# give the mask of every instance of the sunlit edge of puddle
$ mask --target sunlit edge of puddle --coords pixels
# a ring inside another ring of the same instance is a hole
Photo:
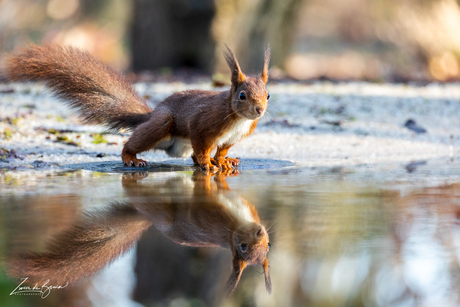
[[[406,161],[387,163],[367,164],[336,166],[319,166],[311,167],[285,160],[257,159],[242,159],[242,164],[238,168],[240,175],[229,177],[227,180],[231,188],[240,190],[250,186],[265,185],[269,183],[284,186],[295,186],[322,181],[335,181],[348,182],[354,185],[358,184],[363,187],[369,187],[386,190],[410,190],[419,188],[439,186],[460,181],[460,161],[452,160],[448,157],[441,158],[419,161]],[[21,184],[11,184],[11,179],[29,177],[64,176],[77,172],[98,176],[118,178],[123,173],[149,173],[150,175],[162,173],[178,174],[189,175],[200,169],[190,164],[189,160],[168,160],[163,162],[153,163],[147,168],[123,167],[119,161],[111,161],[64,165],[58,168],[52,167],[45,168],[9,170],[0,168],[0,195],[6,192],[21,193],[20,191],[12,192],[16,188],[21,189]]]

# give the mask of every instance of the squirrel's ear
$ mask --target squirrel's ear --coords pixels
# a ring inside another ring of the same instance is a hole
[[[269,63],[270,59],[271,49],[269,45],[267,45],[267,46],[264,53],[264,65],[263,70],[261,76],[262,81],[266,84],[268,80],[268,73]]]
[[[272,287],[269,268],[269,263],[268,258],[265,258],[265,259],[262,264],[263,266],[265,278],[265,284],[267,292],[270,293],[272,292]]]
[[[240,279],[241,275],[243,271],[246,266],[246,262],[240,257],[239,257],[237,253],[234,253],[232,264],[232,272],[226,284],[227,294],[229,296],[233,293]]]
[[[225,46],[227,50],[224,54],[226,60],[228,65],[231,70],[232,76],[231,74],[231,79],[232,85],[236,87],[237,86],[243,82],[244,82],[245,78],[246,78],[241,69],[235,55],[234,54],[230,48],[226,45]]]

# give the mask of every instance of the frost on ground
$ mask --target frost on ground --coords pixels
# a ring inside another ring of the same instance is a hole
[[[234,146],[229,152],[230,157],[279,159],[288,160],[302,166],[333,166],[415,161],[459,155],[460,151],[460,84],[431,84],[426,86],[353,83],[332,84],[328,83],[316,83],[307,85],[298,83],[268,84],[271,97],[267,114],[260,121],[255,133]],[[120,160],[120,154],[124,143],[129,137],[129,133],[107,134],[102,126],[82,124],[77,114],[51,95],[41,84],[0,84],[0,167],[15,168],[57,167],[75,163]],[[189,89],[222,90],[212,88],[210,82],[193,84],[175,83],[135,84],[136,91],[153,107],[174,92]],[[143,159],[152,162],[172,159],[161,151],[153,151],[139,155]],[[428,133],[418,133],[403,126],[409,118],[425,129]]]

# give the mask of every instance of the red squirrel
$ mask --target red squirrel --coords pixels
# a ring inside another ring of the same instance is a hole
[[[235,176],[230,173],[204,174],[200,171],[195,171],[192,178],[194,182],[191,184],[182,177],[172,178],[159,188],[152,188],[151,184],[142,182],[138,176],[130,177],[126,174],[122,180],[122,184],[132,206],[151,220],[156,228],[167,237],[178,244],[197,247],[210,247],[214,246],[230,249],[232,253],[232,272],[227,282],[227,291],[230,296],[235,289],[245,268],[252,265],[261,265],[264,272],[266,289],[270,294],[272,289],[268,256],[270,246],[268,230],[263,226],[254,205],[243,198],[226,192],[230,190],[225,179],[228,175]],[[151,199],[158,199],[161,197],[162,202],[152,203]],[[157,191],[170,189],[170,193],[158,193]],[[175,189],[179,189],[182,193],[177,194]],[[215,185],[210,182],[214,177]]]
[[[131,248],[144,232],[152,225],[164,235],[178,244],[197,247],[221,247],[230,249],[232,253],[232,272],[227,282],[227,293],[232,295],[246,266],[251,265],[262,265],[264,272],[266,289],[270,293],[272,288],[270,279],[268,253],[270,247],[268,231],[261,223],[255,207],[242,197],[222,193],[229,189],[224,175],[218,174],[214,177],[215,185],[210,182],[214,175],[196,170],[193,176],[194,184],[189,178],[177,177],[171,178],[164,182],[154,184],[140,181],[144,176],[127,174],[122,177],[122,185],[129,199],[128,203],[112,202],[108,208],[98,213],[87,214],[66,230],[55,236],[42,253],[24,253],[11,255],[7,262],[7,271],[9,275],[20,278],[27,276],[30,284],[49,282],[54,285],[72,284],[93,275]],[[174,193],[179,188],[181,193]]]
[[[253,132],[259,119],[264,115],[270,95],[265,86],[268,80],[268,68],[270,57],[270,48],[266,47],[262,74],[256,77],[247,76],[243,73],[233,51],[226,45],[225,58],[231,70],[231,90],[219,92],[215,91],[193,90],[178,92],[168,97],[153,110],[137,95],[131,85],[124,77],[94,58],[89,53],[70,47],[65,47],[51,44],[42,46],[33,45],[9,58],[6,63],[7,76],[13,81],[44,81],[52,91],[80,113],[86,121],[97,120],[113,130],[124,128],[132,130],[132,134],[122,150],[122,160],[126,166],[146,166],[148,162],[137,158],[137,154],[152,149],[163,149],[171,157],[192,157],[193,161],[205,170],[217,171],[219,169],[228,170],[239,164],[241,160],[226,157],[228,150],[236,143]],[[212,159],[211,151],[215,149],[216,153]]]

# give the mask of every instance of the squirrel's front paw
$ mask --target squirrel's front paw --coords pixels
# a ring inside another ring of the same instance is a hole
[[[211,163],[212,163],[222,170],[224,171],[228,171],[232,170],[235,166],[239,165],[240,161],[237,157],[236,159],[225,157],[226,158],[220,157],[216,159],[211,159]]]
[[[240,163],[240,159],[239,157],[233,158],[226,157],[225,159],[227,159],[225,160],[231,163],[231,165],[236,166],[238,166]]]
[[[222,170],[225,171],[233,169],[233,167],[225,158],[221,157],[217,158],[212,158],[210,159],[211,163],[215,165],[217,168]]]

